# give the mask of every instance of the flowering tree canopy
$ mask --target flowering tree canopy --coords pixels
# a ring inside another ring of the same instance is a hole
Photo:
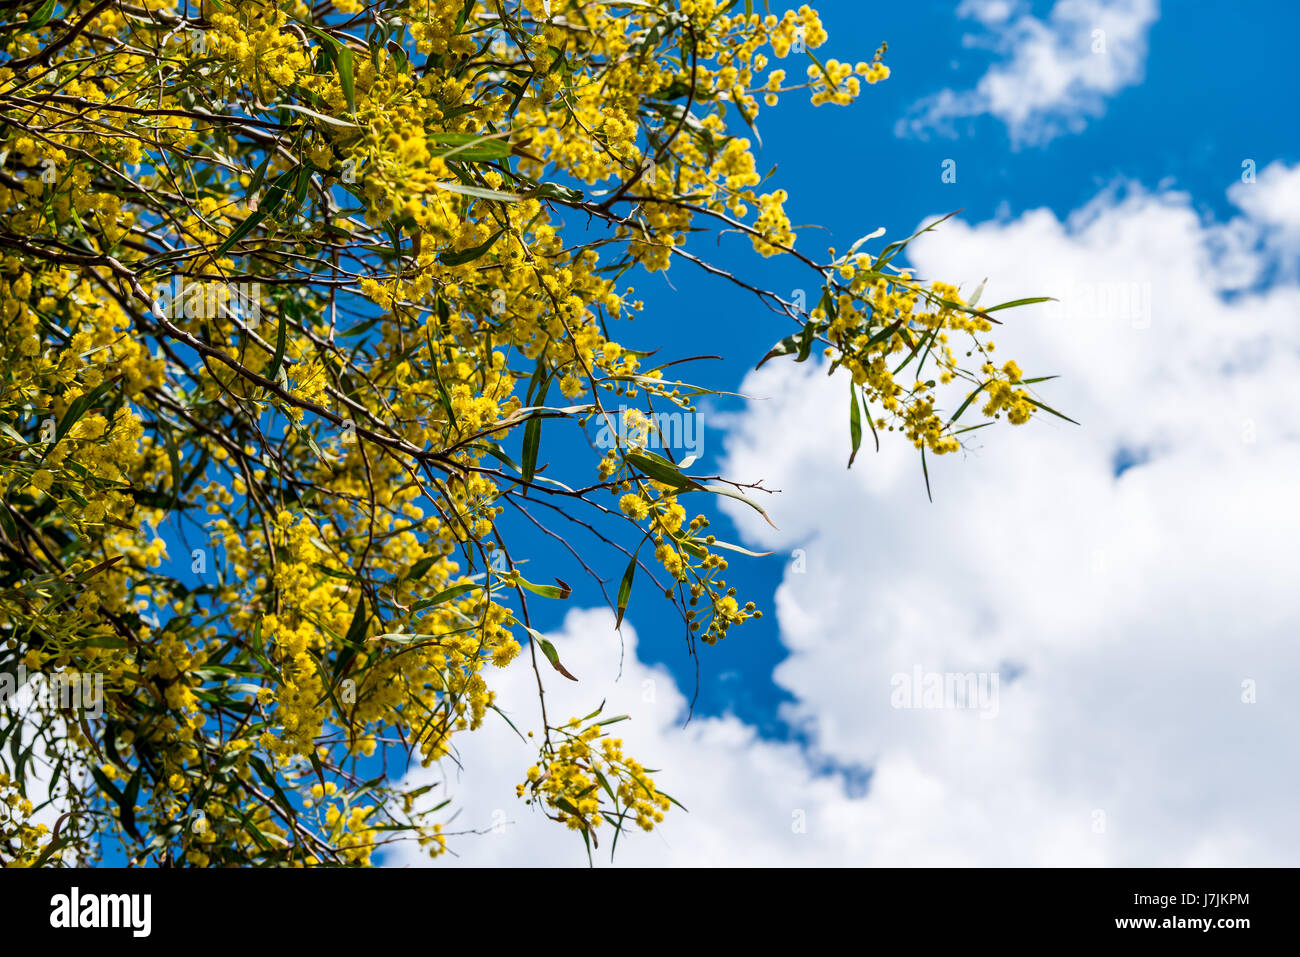
[[[0,796],[0,861],[20,865],[89,862],[107,842],[135,860],[172,865],[366,864],[386,842],[413,838],[435,855],[447,849],[455,796],[433,786],[405,791],[380,759],[390,751],[430,764],[455,758],[455,741],[502,709],[519,721],[529,703],[496,701],[495,669],[533,668],[539,693],[526,734],[539,750],[535,767],[519,769],[519,796],[589,842],[631,825],[652,829],[676,803],[620,743],[595,687],[588,716],[546,714],[544,683],[570,680],[562,652],[530,624],[529,602],[569,599],[572,586],[522,564],[542,539],[560,540],[591,573],[578,591],[623,615],[638,575],[653,581],[682,614],[690,654],[762,613],[724,580],[738,547],[714,539],[705,513],[718,494],[762,508],[747,478],[694,474],[692,462],[646,440],[660,411],[692,412],[711,388],[677,378],[688,348],[626,324],[642,307],[628,283],[638,270],[703,269],[790,323],[788,338],[752,344],[754,361],[824,353],[827,370],[849,381],[848,453],[899,432],[925,456],[957,451],[977,414],[1018,424],[1044,408],[1015,363],[992,360],[994,310],[896,266],[906,242],[816,255],[797,247],[783,190],[755,169],[758,114],[791,93],[842,107],[889,74],[883,46],[861,63],[818,58],[828,36],[811,8],[774,14],[743,0],[194,0],[33,0],[12,4],[0,35]],[[726,230],[744,236],[758,257],[786,257],[808,272],[812,298],[792,301],[708,262],[687,236]],[[548,454],[546,437],[562,427],[609,435],[587,459]],[[93,706],[46,693],[72,674],[94,683]],[[631,430],[612,424],[613,401],[635,406]],[[534,534],[503,534],[507,511]]]

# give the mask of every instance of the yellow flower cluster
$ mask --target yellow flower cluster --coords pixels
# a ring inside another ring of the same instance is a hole
[[[956,409],[948,419],[938,411],[938,387],[963,378],[988,396],[982,412],[991,419],[1005,411],[1011,424],[1024,424],[1032,414],[1035,402],[1026,390],[1014,386],[1021,381],[1019,367],[1012,361],[999,368],[986,360],[982,365],[982,381],[965,370],[953,343],[953,334],[965,335],[970,344],[966,355],[988,356],[995,346],[979,337],[992,329],[991,318],[965,303],[956,287],[937,281],[923,287],[905,271],[889,277],[876,272],[870,258],[860,253],[839,263],[837,295],[825,298],[810,314],[813,321],[824,325],[830,345],[825,350],[826,357],[850,370],[855,384],[862,387],[868,407],[878,405],[886,414],[873,418],[872,428],[902,431],[917,448],[943,454],[960,450]],[[937,378],[923,379],[926,362],[933,362],[938,371]],[[898,380],[901,371],[913,368],[912,380],[908,385]]]
[[[540,523],[543,501],[561,512],[606,490],[652,548],[693,635],[710,645],[759,612],[724,581],[727,550],[682,496],[719,494],[650,449],[651,416],[629,415],[633,435],[599,459],[597,486],[576,491],[542,449],[557,417],[599,427],[612,413],[606,400],[642,398],[688,412],[704,389],[671,381],[616,330],[643,310],[622,277],[633,267],[664,271],[705,225],[741,231],[761,256],[789,254],[796,241],[783,188],[764,188],[754,153],[761,111],[798,89],[818,103],[846,104],[887,75],[882,47],[868,64],[815,57],[829,39],[814,9],[748,15],[726,0],[682,0],[671,16],[662,5],[432,1],[365,17],[359,0],[229,0],[181,23],[166,0],[95,7],[79,31],[60,21],[0,36],[7,63],[49,52],[51,70],[0,67],[0,367],[0,529],[7,544],[0,600],[1,663],[104,675],[104,720],[51,739],[52,753],[95,778],[76,810],[168,864],[364,864],[397,823],[433,855],[448,845],[425,803],[385,787],[359,795],[357,760],[403,744],[426,765],[454,754],[456,734],[478,728],[497,705],[491,674],[520,657],[525,591],[566,598],[570,589],[524,581],[504,540],[507,506]],[[1020,424],[1039,406],[1015,363],[993,363],[989,319],[940,282],[926,287],[855,254],[820,272],[828,293],[808,315],[803,352],[823,341],[869,403],[868,426],[899,430],[923,450],[952,452],[960,434],[936,390],[959,379],[983,393],[982,413]],[[671,802],[592,718],[540,729],[548,742],[526,786],[556,818],[592,837],[602,821],[656,825]],[[163,308],[157,289],[218,289],[251,276],[262,280],[261,324],[227,309]],[[44,834],[16,823],[0,840],[6,858],[30,862]],[[576,242],[571,220],[595,219],[608,228]]]
[[[29,821],[33,813],[33,804],[23,796],[8,774],[0,771],[0,866],[20,868],[31,867],[40,861],[47,848],[50,838],[49,827],[44,823],[33,824]],[[56,863],[61,857],[60,852],[54,851],[50,856]]]
[[[735,548],[704,532],[710,521],[703,515],[697,515],[687,524],[685,508],[677,501],[678,489],[666,483],[638,478],[630,460],[622,459],[615,452],[601,460],[600,471],[603,478],[617,477],[611,491],[636,488],[621,495],[619,503],[620,512],[639,524],[648,519],[648,533],[655,545],[655,557],[676,583],[685,585],[686,618],[691,633],[710,646],[724,638],[731,627],[762,615],[753,602],[739,603],[736,598],[737,590],[728,586],[722,575],[729,563],[713,549]]]
[[[562,739],[557,746],[543,748],[542,761],[528,770],[525,781],[517,785],[517,793],[531,804],[535,800],[544,803],[555,820],[594,839],[596,830],[608,819],[620,830],[624,819],[630,817],[642,830],[649,831],[662,821],[672,802],[668,795],[657,790],[653,780],[641,764],[624,754],[622,740],[607,737],[604,727],[621,719],[609,719],[582,727],[583,722],[595,716],[585,719],[573,718],[554,732]]]

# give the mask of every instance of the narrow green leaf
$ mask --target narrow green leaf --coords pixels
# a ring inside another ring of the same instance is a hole
[[[312,167],[303,164],[299,169],[294,191],[294,206],[295,210],[300,210],[305,199],[311,182]]]
[[[482,135],[470,133],[458,133],[436,132],[427,135],[431,154],[444,159],[455,158],[469,161],[503,159],[511,154],[512,146],[505,137],[509,135],[507,131],[499,134]]]
[[[347,103],[350,114],[355,114],[356,110],[354,79],[353,54],[348,47],[340,45],[337,53],[336,64],[341,86]]]
[[[417,611],[453,600],[471,591],[484,587],[474,583],[466,583],[453,586],[440,592],[429,598],[418,601],[412,606],[412,611]]]
[[[494,233],[483,243],[472,248],[460,251],[446,252],[439,256],[439,261],[445,266],[456,266],[463,265],[476,260],[487,253],[497,241],[505,229],[499,229]]]
[[[56,442],[64,437],[68,432],[87,411],[95,406],[120,380],[120,376],[116,376],[111,379],[107,380],[91,391],[75,399],[69,406],[56,429]]]
[[[97,767],[90,765],[89,769],[95,781],[100,788],[119,808],[119,818],[125,827],[129,824],[128,831],[139,841],[140,836],[134,825],[134,816],[133,803],[129,812],[126,803],[126,795],[114,785],[108,777]],[[138,780],[135,785],[138,791]]]
[[[931,492],[930,479],[929,479],[925,448],[922,445],[921,452],[921,459],[925,480],[927,495],[930,502],[933,503],[933,498]]]
[[[418,580],[422,578],[439,558],[436,554],[419,560],[404,577],[408,580]]]
[[[850,378],[850,421],[851,452],[847,467],[851,468],[861,445],[862,433],[861,412],[856,390],[853,382]]]
[[[1020,306],[1050,301],[1058,301],[1053,297],[1032,297],[1006,302],[998,305],[981,311],[987,313]],[[973,301],[970,305],[974,305]]]
[[[751,116],[746,108],[741,101],[739,94],[733,94],[731,100],[747,126],[754,135],[760,150],[763,146],[762,138],[755,123],[755,117]]]
[[[237,242],[245,236],[275,210],[283,199],[289,185],[298,175],[298,169],[294,168],[280,175],[267,190],[266,196],[258,203],[258,208],[247,216],[243,220],[217,249],[213,257],[221,257]]]
[[[172,500],[171,509],[175,510],[180,499],[182,475],[180,470],[179,457],[179,451],[174,433],[168,420],[159,413],[156,418],[163,436],[169,461],[172,479]]]
[[[536,470],[537,458],[540,445],[540,437],[542,417],[538,415],[530,418],[526,424],[523,445],[523,461],[522,476],[525,483],[532,482]]]
[[[554,669],[567,678],[575,682],[579,680],[567,670],[561,662],[557,651],[551,642],[532,629],[528,629],[538,640],[544,654]]]
[[[47,0],[28,21],[26,26],[33,29],[42,27],[46,25],[52,17],[56,6],[56,0]]]
[[[358,598],[358,602],[345,639],[346,644],[357,646],[363,641],[366,629],[367,619],[365,596],[363,592]]]
[[[277,380],[286,349],[287,339],[287,312],[282,308],[280,312],[279,323],[275,348],[271,363],[266,372],[265,377],[273,381]]]
[[[1055,416],[1078,426],[1080,423],[1062,414],[1043,403],[1029,396],[1025,396],[1026,400],[1035,406],[1046,411]]]
[[[557,577],[555,580],[559,585],[543,585],[530,582],[515,572],[512,578],[506,579],[512,584],[544,597],[555,599],[567,599],[572,593],[572,587]]]
[[[770,551],[764,552],[756,552],[715,538],[710,547],[720,548],[753,557],[767,557],[775,553]]]
[[[677,489],[699,489],[703,487],[693,479],[683,474],[674,464],[663,458],[648,452],[632,452],[627,455],[628,462],[653,480]]]
[[[799,347],[799,336],[793,334],[783,338],[774,346],[768,352],[758,363],[755,368],[758,369],[769,360],[773,358],[795,353]]]
[[[805,325],[800,335],[798,342],[798,354],[795,362],[805,362],[809,357],[816,333],[817,329],[817,325],[813,320],[809,320]]]
[[[636,570],[636,553],[630,560],[619,587],[617,598],[616,629],[620,628],[629,602]]]
[[[507,202],[518,202],[523,198],[518,194],[495,190],[483,187],[468,185],[456,182],[436,182],[432,184],[440,189],[451,192],[465,195],[476,198]]]
[[[275,154],[274,150],[268,149],[262,163],[259,165],[250,181],[245,197],[246,205],[256,196],[263,182],[271,160]]]
[[[981,391],[989,384],[990,380],[980,384],[973,392],[969,394],[956,411],[949,421],[949,425],[956,421]]]
[[[577,203],[583,202],[585,195],[581,190],[552,183],[544,183],[526,194],[527,199],[554,199],[562,202]]]
[[[760,514],[771,527],[776,528],[774,524],[763,508],[754,501],[736,490],[718,485],[702,486],[703,490],[735,499],[748,505]]]
[[[136,826],[135,815],[135,809],[142,778],[142,769],[137,769],[128,783],[120,807],[120,819],[123,826],[132,836],[139,840],[140,835]]]
[[[270,771],[265,763],[260,757],[250,756],[249,763],[264,782],[273,789],[279,799],[286,814],[292,819],[296,819],[296,811],[292,803],[282,789],[274,773]]]
[[[878,272],[899,253],[903,251],[909,243],[922,234],[931,230],[962,210],[955,210],[919,230],[905,240],[897,241],[886,246],[871,267],[872,272]]]

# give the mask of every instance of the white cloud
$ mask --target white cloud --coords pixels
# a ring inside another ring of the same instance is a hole
[[[607,696],[604,715],[632,714],[633,719],[610,727],[624,740],[628,752],[648,767],[664,769],[655,775],[656,784],[681,801],[690,812],[672,809],[660,830],[648,835],[633,829],[620,839],[615,860],[618,864],[747,865],[798,859],[804,847],[818,846],[821,857],[832,850],[826,827],[819,841],[793,829],[796,811],[819,821],[831,820],[848,801],[837,778],[815,775],[797,746],[761,741],[754,730],[733,717],[697,718],[683,728],[688,702],[667,671],[638,661],[636,631],[624,622],[622,646],[608,610],[574,610],[567,616],[563,630],[550,635],[565,664],[581,681],[547,681],[546,703],[553,723],[589,713]],[[586,864],[581,837],[554,824],[515,797],[515,786],[536,756],[535,745],[523,742],[503,721],[491,714],[484,728],[460,737],[462,775],[452,766],[414,773],[419,783],[437,780],[464,810],[448,831],[482,831],[454,838],[451,846],[460,856],[440,858],[438,864],[461,863],[479,866]],[[526,665],[498,672],[495,682],[501,701],[510,703],[509,716],[520,729],[538,726],[535,679]],[[412,847],[402,847],[386,863],[419,864],[428,862]],[[612,832],[604,827],[596,863],[608,862]]]
[[[1009,19],[1017,10],[1019,5],[1013,0],[964,0],[957,10],[957,16],[974,18],[987,25],[993,25],[1003,23]]]
[[[773,676],[795,698],[787,716],[806,730],[813,752],[764,740],[735,718],[706,718],[680,728],[684,699],[666,672],[640,664],[629,633],[623,675],[608,708],[637,718],[622,725],[631,752],[664,771],[657,779],[693,810],[670,815],[662,835],[635,835],[618,849],[622,863],[1293,865],[1300,859],[1300,825],[1289,807],[1296,784],[1300,613],[1293,596],[1300,514],[1293,487],[1300,468],[1300,326],[1300,288],[1289,282],[1251,291],[1279,253],[1276,236],[1300,222],[1280,216],[1296,171],[1277,165],[1232,197],[1246,214],[1225,225],[1200,220],[1186,195],[1111,190],[1063,222],[1045,209],[978,226],[951,222],[916,241],[911,261],[923,274],[976,285],[991,269],[985,303],[1056,292],[1065,303],[1008,310],[998,346],[1032,374],[1059,373],[1040,395],[1084,424],[1080,428],[1043,415],[1026,427],[990,429],[974,454],[929,461],[936,502],[929,505],[915,452],[890,442],[846,471],[845,382],[810,364],[770,363],[741,387],[759,397],[732,425],[726,472],[787,490],[771,508],[779,533],[736,508],[745,540],[773,549],[806,551],[806,573],[787,570],[775,604],[788,655]],[[515,801],[512,788],[530,753],[502,724],[467,737],[466,776],[452,790],[473,826],[487,828],[497,807],[518,823],[501,835],[470,836],[455,843],[472,863],[583,863],[580,844]],[[586,713],[617,671],[620,650],[607,612],[574,612],[555,644],[583,683],[554,689],[555,712]],[[920,668],[928,672],[998,672],[996,717],[970,710],[905,710],[891,705],[891,677]],[[827,760],[874,770],[866,795],[852,796],[838,776],[812,773]],[[519,667],[506,673],[501,699],[527,710],[531,674]],[[1122,449],[1143,462],[1116,477],[1115,460]],[[641,701],[645,680],[655,681],[655,703]],[[1246,681],[1255,683],[1256,703],[1242,702]],[[796,811],[804,812],[806,834],[791,829]]]
[[[1300,226],[1300,167],[1289,167],[1275,162],[1259,173],[1255,182],[1244,181],[1233,185],[1228,192],[1231,200],[1257,222],[1295,232]]]
[[[41,717],[57,706],[76,708],[80,704],[95,709],[95,699],[89,692],[90,685],[71,684],[69,679],[61,683],[51,681],[47,675],[28,675],[24,672],[0,675],[0,703],[6,710],[0,717],[12,721],[5,744],[16,754],[30,752],[23,777],[24,793],[36,810],[27,821],[32,824],[42,824],[53,831],[70,807],[67,797],[68,769],[64,767],[61,780],[56,783],[51,795],[51,786],[54,781],[54,765],[46,752],[45,741],[68,738],[67,723],[63,717],[57,718],[48,734],[41,735],[38,729],[45,724]],[[74,849],[64,849],[62,861],[75,865],[78,857]],[[91,784],[90,774],[83,769],[79,773],[78,788]],[[17,682],[21,678],[25,683],[18,688]]]
[[[1252,181],[1250,174],[1254,172],[1255,160],[1243,161],[1243,180],[1234,184],[1227,192],[1233,203],[1244,210],[1252,227],[1261,232],[1263,240],[1273,255],[1274,261],[1282,277],[1294,280],[1300,272],[1300,206],[1300,166],[1288,167],[1280,163],[1274,163],[1259,172]]]
[[[961,840],[985,863],[1294,863],[1300,856],[1300,830],[1286,808],[1300,753],[1292,733],[1300,711],[1290,690],[1300,677],[1292,552],[1300,527],[1293,482],[1300,464],[1300,431],[1291,412],[1300,400],[1300,292],[1293,284],[1222,300],[1264,266],[1267,254],[1244,243],[1259,225],[1249,218],[1224,227],[1201,223],[1183,196],[1153,196],[1136,189],[1123,199],[1108,193],[1064,223],[1043,210],[1006,223],[948,224],[918,240],[912,259],[922,274],[976,282],[996,263],[985,294],[989,303],[1062,290],[1066,303],[1007,311],[1001,345],[1027,369],[1063,376],[1041,387],[1043,398],[1084,423],[1082,429],[1045,417],[1022,429],[989,436],[978,454],[929,464],[937,502],[928,506],[916,456],[895,445],[847,473],[833,466],[848,441],[839,415],[844,383],[789,365],[746,383],[743,392],[774,397],[750,407],[733,436],[728,471],[800,491],[774,505],[779,534],[737,512],[751,539],[771,548],[806,548],[808,573],[787,575],[777,597],[782,636],[792,653],[775,678],[798,699],[790,716],[805,723],[822,749],[840,760],[877,763],[872,795],[912,787],[919,767],[933,807],[916,853]],[[1002,692],[996,720],[982,721],[972,713],[894,711],[885,693],[890,675],[917,666],[936,671],[1022,671]],[[1150,310],[1098,312],[1103,293],[1132,286],[1150,289]],[[1280,167],[1261,176],[1251,202],[1273,211],[1290,175]],[[1116,478],[1115,455],[1123,448],[1150,458]],[[1258,704],[1241,703],[1244,680],[1257,682]],[[1107,832],[1091,833],[1092,811],[1106,812]]]
[[[925,136],[932,131],[951,136],[956,134],[955,121],[990,113],[1007,125],[1014,143],[1041,143],[1063,133],[1080,131],[1088,119],[1103,114],[1106,99],[1126,87],[1141,82],[1144,73],[1148,31],[1158,15],[1158,0],[1057,0],[1044,22],[1010,0],[966,0],[957,13],[980,20],[987,33],[966,38],[969,46],[988,46],[1003,55],[970,90],[943,90],[915,104],[909,116],[899,121],[897,134]]]

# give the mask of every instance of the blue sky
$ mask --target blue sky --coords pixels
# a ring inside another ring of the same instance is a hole
[[[1039,419],[1019,430],[991,430],[967,452],[930,465],[936,502],[927,503],[919,462],[911,449],[865,450],[850,474],[841,379],[828,382],[816,363],[752,365],[789,328],[746,295],[679,263],[666,275],[635,280],[647,311],[623,341],[674,355],[717,353],[692,379],[757,397],[706,407],[706,457],[696,468],[783,489],[767,506],[779,530],[768,529],[742,506],[724,508],[715,532],[774,556],[732,562],[730,580],[769,613],[701,654],[695,720],[680,725],[697,677],[668,602],[638,586],[619,642],[582,574],[559,572],[578,588],[568,605],[532,606],[571,669],[592,684],[554,688],[556,708],[580,709],[612,687],[610,708],[635,715],[624,736],[693,812],[618,848],[624,864],[1295,864],[1300,833],[1281,795],[1294,786],[1296,709],[1285,690],[1298,675],[1290,545],[1300,525],[1290,481],[1300,450],[1287,410],[1299,396],[1300,133],[1286,120],[1300,84],[1290,44],[1300,20],[1295,5],[1111,0],[818,3],[831,39],[818,55],[857,61],[887,39],[892,76],[849,108],[811,107],[794,95],[760,115],[760,170],[776,166],[797,225],[801,248],[818,253],[885,226],[887,243],[956,208],[964,211],[909,251],[918,271],[972,288],[987,276],[989,301],[1053,294],[1060,305],[1011,311],[997,343],[1038,375],[1061,373],[1042,393],[1083,427]],[[516,804],[508,792],[526,752],[490,727],[464,746],[465,774],[432,771],[467,807],[457,824],[493,831],[456,844],[464,863],[586,863],[580,845]],[[761,261],[734,235],[693,250],[786,296],[809,279],[780,259]],[[977,709],[899,700],[913,676],[977,673],[995,685]],[[1120,289],[1137,297],[1116,311],[1097,297]],[[546,456],[563,464],[566,439],[548,434]],[[501,700],[528,688],[506,676]],[[537,705],[522,696],[514,711],[528,718]],[[945,160],[955,160],[956,183],[942,181]],[[606,560],[612,589],[623,563]]]

